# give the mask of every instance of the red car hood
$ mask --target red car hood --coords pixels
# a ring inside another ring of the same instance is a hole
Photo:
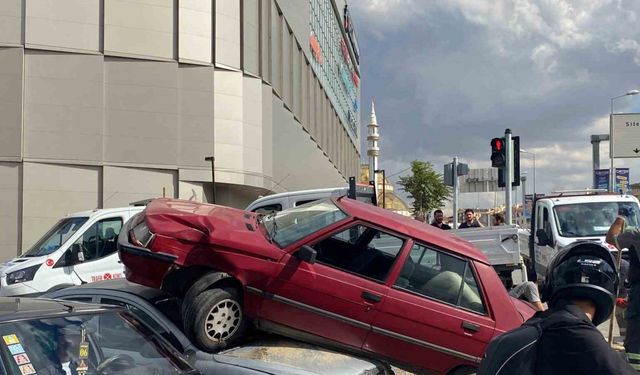
[[[171,199],[155,199],[145,208],[145,217],[147,225],[153,233],[193,244],[212,245],[257,254],[263,257],[276,258],[282,256],[282,250],[267,240],[256,221],[256,214],[224,206],[206,204],[190,201]]]

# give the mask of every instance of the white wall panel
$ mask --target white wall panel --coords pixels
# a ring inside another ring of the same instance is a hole
[[[163,196],[163,188],[166,197],[173,198],[177,196],[177,171],[135,168],[131,168],[111,167],[105,166],[103,174],[103,205],[105,208],[126,206],[133,202],[150,198],[157,198]]]
[[[205,63],[212,63],[212,0],[181,0],[179,3],[179,39],[178,44],[180,61],[189,61]]]
[[[50,47],[55,47],[98,52],[100,47],[99,43],[100,13],[100,0],[28,0],[26,4],[26,30],[25,41],[27,46]]]
[[[273,137],[273,154],[274,172],[274,180],[279,181],[286,190],[293,190],[341,186],[345,186],[347,182],[337,171],[332,164],[303,129],[293,118],[290,112],[285,109],[281,101],[274,97],[273,104],[273,133],[278,135]]]
[[[244,170],[262,174],[263,168],[263,155],[262,132],[262,112],[256,109],[261,108],[262,102],[262,85],[260,79],[248,77],[243,77],[243,145],[244,149],[243,158]]]
[[[179,131],[180,137],[180,149],[179,162],[180,166],[208,166],[210,162],[205,162],[203,158],[214,154],[214,68],[181,64],[179,68],[179,79],[180,127]]]
[[[105,0],[104,5],[104,51],[106,55],[113,54],[119,55],[123,54],[151,58],[174,59],[174,0]]]
[[[24,162],[23,167],[23,249],[27,249],[64,215],[70,213],[97,208],[99,203],[98,189],[99,177],[99,168],[79,166],[30,163]]]
[[[204,189],[204,183],[200,182],[195,182],[179,181],[179,199],[189,200],[199,202],[206,202],[205,194]]]
[[[240,69],[240,50],[241,46],[240,39],[240,0],[216,0],[215,5],[215,62],[224,65],[235,68]]]
[[[145,164],[168,165],[178,165],[178,126],[179,120],[178,107],[178,77],[177,64],[173,63],[135,60],[129,59],[110,58],[105,60],[105,122],[104,161]]]
[[[264,84],[262,86],[262,101],[261,106],[262,122],[261,120],[262,128],[262,145],[263,155],[262,157],[263,173],[267,178],[268,183],[273,181],[273,121],[273,112],[272,108],[273,104],[273,95],[271,86]],[[273,189],[279,189],[277,186],[267,185],[265,187]]]
[[[19,208],[20,196],[19,192],[20,186],[20,164],[16,163],[4,163],[0,162],[0,262],[8,260],[16,256],[19,252],[19,241],[20,206]]]
[[[103,56],[32,50],[27,50],[25,57],[25,87],[24,152],[26,157],[61,160],[102,161],[103,106]]]
[[[259,31],[259,21],[260,15],[259,0],[243,0],[243,69],[247,72],[255,75],[259,75],[259,61],[260,57],[259,50],[259,42],[260,38]]]
[[[243,77],[242,73],[222,70],[216,70],[215,75],[215,91],[214,95],[215,121],[215,148],[216,168],[229,169],[240,171],[243,169],[243,100],[242,96],[243,84]]]
[[[23,43],[23,24],[24,20],[23,15],[23,8],[22,4],[24,0],[0,0],[0,44],[4,44],[19,45]]]
[[[23,84],[22,80],[23,64],[23,48],[0,48],[0,114],[0,156],[7,157],[20,157],[22,152],[22,112]]]

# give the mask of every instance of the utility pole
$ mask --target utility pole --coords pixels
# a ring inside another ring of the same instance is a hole
[[[523,228],[526,224],[525,209],[526,211],[526,176],[521,176],[520,180],[521,180],[522,200],[522,220],[521,225]]]
[[[453,200],[453,229],[457,229],[458,227],[458,199],[459,188],[458,185],[458,158],[454,156],[453,161],[452,169],[453,183],[453,189],[454,193]]]
[[[216,197],[215,176],[215,157],[211,156],[209,157],[205,157],[205,161],[209,161],[211,162],[212,182],[212,187],[211,191],[212,197],[212,204],[216,204]]]
[[[506,153],[505,176],[505,210],[506,208],[505,223],[507,225],[512,225],[512,206],[513,172],[513,156],[514,154],[511,130],[507,128],[505,131],[505,147]]]

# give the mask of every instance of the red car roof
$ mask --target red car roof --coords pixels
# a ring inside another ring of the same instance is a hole
[[[479,249],[466,240],[430,225],[400,214],[365,203],[345,197],[341,197],[336,200],[337,204],[349,215],[362,220],[378,224],[401,233],[407,234],[419,241],[434,245],[445,250],[449,250],[462,256],[474,259],[484,263],[489,264],[487,256]]]

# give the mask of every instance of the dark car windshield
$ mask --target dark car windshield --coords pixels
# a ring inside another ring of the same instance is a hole
[[[579,237],[604,236],[617,216],[621,216],[625,217],[625,229],[629,229],[640,228],[640,211],[636,202],[623,201],[625,202],[594,202],[558,205],[553,208],[556,215],[559,234],[564,237]]]
[[[311,234],[329,226],[344,219],[348,216],[329,199],[325,199],[316,201],[265,216],[262,221],[268,236],[279,246],[283,248]]]
[[[35,257],[48,255],[52,253],[62,246],[88,219],[88,217],[74,217],[72,218],[66,218],[59,221],[41,238],[27,251],[22,255],[28,257]]]
[[[104,312],[53,318],[24,320],[1,324],[0,329],[1,342],[0,351],[7,375],[37,374],[53,374],[57,375],[84,373],[89,375],[100,374],[118,374],[155,375],[184,374],[193,371],[178,355],[149,330],[125,312]]]

